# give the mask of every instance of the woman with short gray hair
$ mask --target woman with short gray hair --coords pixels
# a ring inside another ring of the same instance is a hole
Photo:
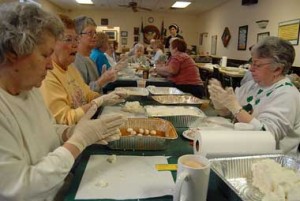
[[[115,80],[116,73],[112,71],[107,71],[101,75],[102,74],[98,72],[96,63],[90,58],[90,54],[93,48],[95,48],[97,40],[96,34],[97,34],[96,30],[97,26],[93,19],[87,16],[79,16],[74,19],[76,32],[79,36],[79,42],[76,57],[74,63],[75,67],[78,69],[84,80],[87,85],[89,85],[91,90],[102,93],[103,87],[108,83]]]
[[[74,161],[87,146],[111,136],[111,131],[119,133],[118,128],[124,121],[120,115],[106,119],[89,120],[91,116],[96,112],[97,106],[93,104],[81,121],[75,126],[57,125],[45,104],[38,88],[46,77],[47,71],[52,69],[51,58],[57,40],[64,40],[62,37],[64,29],[62,22],[56,17],[44,11],[35,4],[5,4],[0,6],[0,130],[1,134],[0,147],[0,199],[31,201],[51,201],[56,200],[74,163]]]
[[[231,112],[237,121],[251,124],[255,130],[259,130],[270,131],[274,136],[276,143],[276,149],[280,149],[284,152],[295,151],[300,141],[300,94],[297,89],[286,76],[294,61],[295,55],[294,47],[288,42],[278,37],[268,37],[253,47],[251,51],[252,61],[250,69],[253,79],[247,82],[240,87],[236,89],[234,93],[232,88],[223,89],[219,81],[211,79],[209,87],[210,96],[215,108],[220,114],[225,115]]]

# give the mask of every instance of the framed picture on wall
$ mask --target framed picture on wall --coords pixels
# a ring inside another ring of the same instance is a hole
[[[122,46],[123,45],[127,45],[127,38],[122,38],[121,41]]]
[[[213,35],[211,38],[211,55],[216,55],[217,43],[217,35]]]
[[[134,35],[139,35],[139,27],[134,27]]]
[[[101,25],[103,26],[107,26],[108,24],[108,19],[106,18],[101,18]]]
[[[258,42],[269,36],[270,36],[270,32],[261,32],[263,33],[258,33],[257,36],[257,42]]]
[[[134,36],[134,42],[139,42],[139,36]]]
[[[103,30],[103,32],[107,34],[110,41],[114,41],[117,40],[117,31],[115,30]]]
[[[127,37],[128,36],[128,32],[126,31],[121,31],[121,37]]]
[[[295,20],[291,20],[282,22],[279,23],[278,31],[278,35],[279,37],[288,41],[292,44],[294,45],[298,45],[299,41],[300,22],[300,19],[293,19]]]
[[[231,38],[231,35],[228,27],[225,27],[225,28],[222,35],[221,40],[222,38],[222,42],[224,46],[224,47],[228,47],[227,46]]]
[[[247,46],[247,41],[248,29],[248,25],[244,25],[246,26],[241,26],[239,27],[238,38],[238,45],[237,49],[240,50],[246,50]]]

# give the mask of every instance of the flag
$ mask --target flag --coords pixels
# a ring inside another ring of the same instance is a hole
[[[144,32],[143,19],[142,17],[141,28],[141,32],[143,35]]]
[[[161,41],[162,39],[163,41],[165,32],[164,29],[164,21],[162,21],[161,28],[161,32],[160,30],[161,34],[160,32],[161,37]]]

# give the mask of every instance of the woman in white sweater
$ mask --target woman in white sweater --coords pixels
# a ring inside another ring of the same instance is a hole
[[[44,11],[35,4],[23,4],[5,4],[0,7],[0,120],[1,139],[0,144],[0,198],[5,200],[40,201],[56,200],[56,197],[71,169],[75,160],[84,148],[100,140],[106,139],[118,132],[118,128],[123,122],[123,118],[119,115],[106,117],[95,120],[89,120],[98,108],[94,105],[76,126],[70,127],[63,125],[57,125],[45,105],[38,89],[49,70],[53,68],[51,64],[51,55],[57,40],[63,40],[63,25],[58,18]]]
[[[294,47],[288,42],[277,37],[269,37],[254,46],[251,51],[252,61],[250,69],[253,79],[247,82],[240,87],[236,89],[234,93],[232,88],[223,89],[217,80],[211,80],[209,87],[210,96],[216,109],[223,115],[229,114],[230,111],[238,121],[252,124],[256,130],[265,130],[269,131],[273,134],[277,144],[276,148],[286,152],[296,149],[300,141],[300,94],[297,89],[286,76],[294,61],[295,55]]]

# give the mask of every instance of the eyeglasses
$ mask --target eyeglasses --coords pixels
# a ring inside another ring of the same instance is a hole
[[[68,44],[78,44],[79,42],[79,37],[78,36],[76,37],[65,37],[61,40],[64,42]]]
[[[81,34],[85,34],[90,37],[91,37],[95,36],[97,32],[91,31],[89,32],[81,32]]]
[[[250,64],[252,68],[260,68],[266,65],[272,64],[272,62],[257,64],[253,62],[248,63]]]

